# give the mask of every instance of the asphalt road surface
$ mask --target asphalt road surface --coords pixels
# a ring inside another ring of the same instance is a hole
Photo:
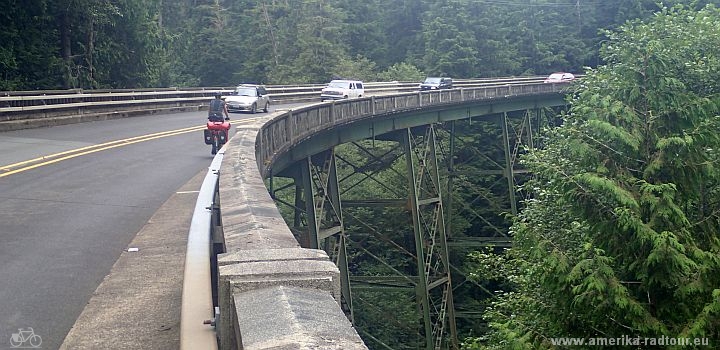
[[[96,288],[135,235],[165,200],[195,175],[206,170],[212,159],[209,146],[204,144],[201,130],[207,115],[203,112],[168,114],[0,133],[0,264],[0,349],[12,348],[11,336],[30,329],[42,339],[42,349],[57,349]],[[254,116],[250,114],[231,114],[235,122]],[[37,159],[57,152],[69,152],[53,158]],[[161,133],[172,130],[180,130],[175,133]],[[32,159],[36,161],[17,164]]]

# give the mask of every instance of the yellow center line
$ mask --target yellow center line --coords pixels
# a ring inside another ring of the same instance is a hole
[[[0,170],[4,171],[30,163],[41,161],[43,162],[23,167],[10,171],[4,173],[0,173],[0,178],[21,172],[69,159],[110,149],[133,144],[165,137],[178,135],[205,129],[205,125],[155,133],[119,140],[112,141],[57,153],[3,166]],[[250,122],[263,117],[255,117],[232,121],[233,124],[241,124],[245,122]]]
[[[64,155],[71,153],[78,152],[85,150],[119,143],[123,143],[132,140],[141,139],[158,135],[162,135],[176,132],[186,130],[197,130],[205,127],[196,126],[169,131],[167,131],[144,135],[118,140],[111,141],[99,144],[91,145],[79,148],[61,152],[43,156],[32,159],[19,162],[3,166],[0,170],[7,170],[21,166],[25,164],[32,163]]]
[[[82,152],[73,154],[24,167],[15,170],[0,174],[0,178],[3,177],[51,164],[81,156],[94,153],[105,150],[119,147],[155,139],[197,131],[203,129],[197,127],[191,130],[187,130],[140,139],[136,139],[128,141],[122,141],[120,143],[92,149]]]

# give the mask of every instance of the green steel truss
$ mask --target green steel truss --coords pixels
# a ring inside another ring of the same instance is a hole
[[[458,288],[478,288],[488,294],[493,294],[481,284],[468,278],[463,268],[450,260],[450,247],[462,248],[510,244],[507,229],[496,219],[478,211],[477,205],[497,207],[494,215],[516,214],[518,210],[517,176],[524,176],[524,171],[517,166],[518,157],[526,148],[535,146],[535,137],[544,113],[538,109],[511,113],[503,113],[398,130],[363,142],[354,142],[324,151],[296,162],[281,175],[293,180],[278,179],[279,187],[270,186],[273,198],[290,208],[291,228],[303,247],[324,249],[338,266],[341,273],[341,305],[350,321],[357,321],[359,304],[371,308],[361,294],[366,290],[407,293],[416,305],[417,323],[397,326],[409,334],[408,348],[441,349],[459,349],[457,318],[477,318],[482,310],[456,309],[453,293]],[[467,198],[458,198],[455,189],[460,183],[462,163],[455,153],[458,148],[467,148],[468,138],[459,134],[458,129],[469,130],[472,123],[492,123],[496,134],[489,141],[498,151],[469,157],[476,161],[484,159],[489,168],[482,170],[482,175],[490,179],[485,188],[463,189]],[[450,215],[459,215],[470,217],[488,230],[476,236],[452,234]],[[389,209],[393,213],[402,213],[403,219],[392,217],[391,221],[405,221],[409,227],[404,232],[386,232],[381,219],[368,219],[363,213]],[[383,273],[359,274],[360,258],[374,260]],[[387,349],[394,348],[360,326],[359,331],[368,342]],[[363,195],[358,189],[369,183],[377,193]],[[353,149],[355,158],[346,157],[339,149]],[[506,197],[501,201],[487,194],[504,192]],[[388,312],[376,306],[374,312]],[[393,315],[386,315],[391,325]],[[284,196],[280,192],[295,192]]]

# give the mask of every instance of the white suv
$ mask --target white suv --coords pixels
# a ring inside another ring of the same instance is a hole
[[[350,80],[332,80],[321,92],[321,101],[330,100],[354,98],[364,97],[364,87],[362,81]]]

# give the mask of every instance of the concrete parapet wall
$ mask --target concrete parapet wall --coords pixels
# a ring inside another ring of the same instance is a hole
[[[276,114],[271,114],[247,124],[239,124],[235,126],[235,134],[227,144],[220,175],[220,192],[222,216],[226,252],[241,250],[280,248],[295,248],[300,246],[294,237],[269,194],[256,164],[255,155],[255,138],[261,126]]]
[[[257,349],[341,349],[346,350],[367,349],[339,307],[331,307],[336,302],[326,293],[312,289],[280,286],[233,295],[237,315],[247,315],[239,320],[238,325],[242,330],[243,350]]]
[[[247,298],[247,294],[255,294],[257,290],[271,289],[279,287],[292,287],[320,291],[329,297],[317,301],[311,300],[304,303],[313,303],[315,307],[336,309],[341,315],[340,307],[333,297],[340,298],[339,270],[322,251],[299,248],[292,249],[272,249],[239,251],[218,256],[223,264],[219,268],[219,303],[221,308],[218,332],[220,336],[221,349],[238,349],[246,348],[246,330],[243,325],[263,323],[263,322],[282,323],[282,315],[268,315],[264,318],[256,319],[248,315],[262,313],[267,304],[279,303],[283,300],[275,300]],[[233,259],[243,255],[253,256],[252,260]],[[309,260],[303,258],[315,254],[318,258]],[[261,343],[271,343],[273,339],[261,339]],[[239,305],[236,300],[249,300]],[[288,324],[282,324],[286,328],[294,328]],[[245,310],[241,313],[235,313],[234,310]],[[275,316],[280,320],[272,320]],[[223,312],[223,307],[228,312]],[[333,301],[327,304],[327,300]]]
[[[226,253],[218,255],[218,297],[220,315],[216,326],[222,349],[367,349],[339,306],[340,290],[339,270],[329,259],[325,251],[301,248],[282,217],[269,194],[257,165],[255,154],[255,141],[261,126],[275,115],[270,115],[248,124],[236,124],[236,132],[226,148],[219,181],[222,221]]]

